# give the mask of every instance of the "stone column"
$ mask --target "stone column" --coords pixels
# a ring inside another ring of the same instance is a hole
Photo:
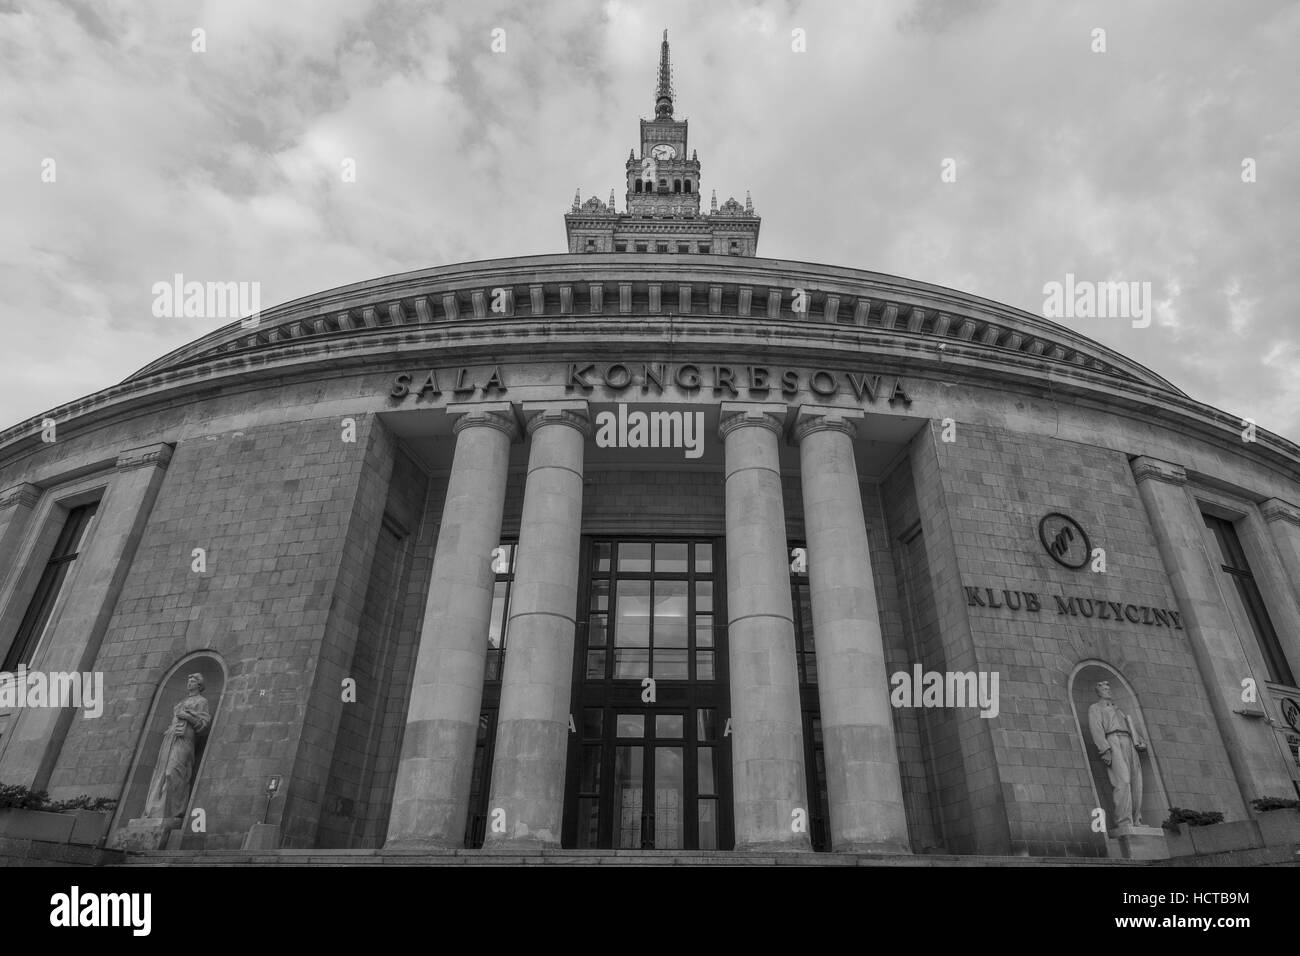
[[[796,811],[801,811],[806,825],[811,816],[807,798],[786,531],[778,450],[786,406],[777,404],[722,403],[719,432],[724,444],[728,617],[735,840],[736,850],[810,851],[811,847],[807,826],[795,833]]]
[[[456,445],[436,546],[385,846],[430,846],[456,848],[463,846],[487,649],[487,639],[495,576],[491,568],[492,552],[499,544],[511,444],[519,434],[509,403],[486,403],[464,411],[454,425]]]
[[[1262,503],[1259,508],[1282,561],[1282,566],[1294,594],[1300,601],[1300,507],[1273,497]]]
[[[560,846],[571,698],[582,505],[584,446],[591,429],[584,401],[524,403],[531,443],[511,605],[492,777],[485,848],[512,846]]]
[[[853,444],[854,426],[848,416],[861,417],[863,412],[804,407],[794,430],[799,445],[813,623],[818,665],[818,685],[832,848],[837,851],[908,853],[910,849],[888,688],[889,684]]]
[[[1221,573],[1206,551],[1204,519],[1186,486],[1186,471],[1179,465],[1139,456],[1131,464],[1170,583],[1238,785],[1238,804],[1222,807],[1228,820],[1245,818],[1249,799],[1291,792],[1290,778],[1268,724],[1262,721],[1252,721],[1240,715],[1242,680],[1253,676],[1260,687],[1265,687],[1266,673],[1252,634],[1239,634],[1224,599]]]

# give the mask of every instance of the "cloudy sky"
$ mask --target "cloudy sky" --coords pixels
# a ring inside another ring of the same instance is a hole
[[[563,216],[575,194],[623,197],[622,166],[652,105],[660,32],[670,30],[679,117],[688,117],[706,192],[752,199],[763,220],[760,255],[875,270],[950,286],[1041,314],[1044,283],[1077,279],[1149,283],[1155,303],[1149,328],[1118,318],[1061,320],[1152,368],[1196,398],[1300,441],[1300,4],[1289,0],[1089,0],[898,0],[802,3],[681,0],[534,3],[343,0],[0,1],[0,428],[117,382],[158,356],[226,322],[152,316],[153,284],[181,272],[187,280],[260,282],[262,307],[349,282],[450,262],[564,252]],[[944,160],[955,159],[956,182],[942,182]],[[493,52],[493,29],[504,29],[505,51]],[[1253,160],[1255,182],[1243,182],[1243,161]],[[344,181],[343,161],[355,161],[355,182]]]

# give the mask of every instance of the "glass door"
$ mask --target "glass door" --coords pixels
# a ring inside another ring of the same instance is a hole
[[[576,848],[645,849],[719,849],[731,846],[729,748],[725,737],[726,683],[724,618],[714,590],[721,591],[720,576],[714,568],[714,541],[593,541],[585,547],[584,617],[575,658],[575,730],[571,737],[564,844]]]

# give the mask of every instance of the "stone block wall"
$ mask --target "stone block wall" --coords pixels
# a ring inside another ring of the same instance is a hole
[[[118,797],[139,747],[155,748],[159,742],[140,738],[161,679],[185,655],[207,650],[223,660],[227,677],[222,699],[209,701],[216,718],[192,804],[205,810],[208,847],[238,847],[249,826],[263,817],[266,777],[283,774],[285,787],[271,808],[271,821],[315,814],[338,719],[320,699],[326,690],[334,702],[355,634],[391,460],[386,437],[372,428],[372,418],[357,416],[355,442],[344,442],[338,418],[270,425],[178,442],[94,666],[104,673],[107,706],[101,719],[73,721],[50,783],[55,798],[83,793]],[[315,830],[314,817],[303,827],[285,828],[299,839]],[[205,571],[193,571],[195,548],[204,548]],[[143,808],[120,807],[120,823]]]
[[[1225,812],[1230,819],[1241,814],[1242,804],[1185,630],[1088,617],[1059,608],[1054,595],[1172,608],[1177,606],[1126,456],[1113,450],[1026,433],[962,424],[953,443],[941,441],[937,430],[918,435],[912,455],[932,585],[950,621],[942,623],[949,668],[998,671],[1001,712],[987,721],[967,710],[961,735],[971,806],[965,817],[976,826],[974,851],[1093,856],[1105,852],[1089,824],[1098,801],[1070,698],[1069,676],[1081,661],[1101,660],[1123,675],[1138,697],[1170,803]],[[1107,571],[1071,570],[1052,560],[1038,539],[1038,521],[1049,512],[1067,513],[1087,531],[1093,548],[1105,548]],[[968,606],[963,587],[1038,593],[1042,610]],[[1004,819],[1007,844],[1003,847],[997,817]],[[1110,807],[1109,794],[1101,794],[1101,806]]]

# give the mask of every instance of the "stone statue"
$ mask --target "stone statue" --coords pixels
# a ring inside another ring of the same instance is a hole
[[[173,707],[173,720],[164,732],[145,804],[144,819],[173,819],[184,814],[190,791],[194,769],[197,737],[207,731],[211,720],[207,700],[202,694],[205,686],[201,673],[187,675],[187,696]]]
[[[1137,734],[1131,718],[1114,706],[1109,681],[1103,680],[1094,685],[1099,699],[1088,708],[1088,723],[1092,738],[1108,771],[1113,797],[1114,827],[1145,826],[1140,817],[1143,791],[1142,770],[1138,753],[1146,749],[1146,743]]]

